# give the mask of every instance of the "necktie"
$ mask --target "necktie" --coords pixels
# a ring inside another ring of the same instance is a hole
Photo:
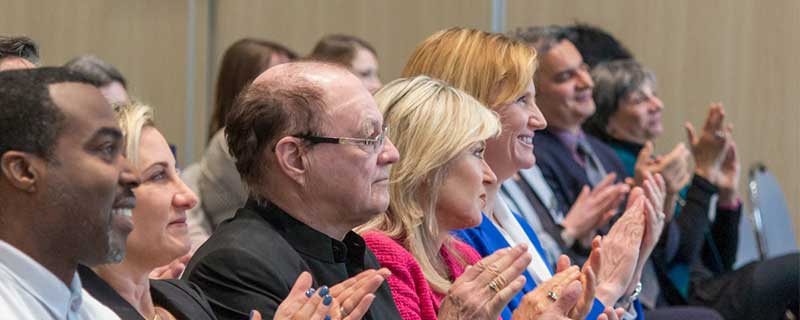
[[[576,146],[578,155],[584,160],[584,168],[592,188],[605,177],[606,173],[601,163],[585,139],[579,139]],[[651,309],[655,308],[660,290],[657,276],[652,261],[647,261],[643,272],[641,280],[643,287],[639,298],[643,305]]]
[[[561,249],[557,241],[555,240],[544,226],[537,213],[537,209],[533,203],[537,199],[528,196],[523,188],[528,188],[524,181],[513,178],[506,180],[502,185],[499,194],[508,206],[511,211],[519,214],[530,224],[539,239],[539,241],[547,256],[548,262],[551,262],[550,266],[552,267],[562,253]]]
[[[592,187],[593,187],[605,177],[606,173],[599,160],[593,152],[586,140],[580,139],[577,143],[577,153],[584,161],[584,169],[587,175],[587,177]]]

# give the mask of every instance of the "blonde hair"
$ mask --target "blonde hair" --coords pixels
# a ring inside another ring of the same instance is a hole
[[[118,105],[114,108],[117,114],[118,123],[123,134],[126,144],[126,157],[135,167],[139,160],[139,147],[142,130],[146,127],[150,126],[155,127],[152,107],[139,103],[132,103],[127,104]]]
[[[437,197],[446,176],[449,163],[472,144],[486,140],[499,134],[501,125],[497,115],[471,96],[441,81],[424,76],[394,80],[378,91],[375,96],[378,105],[384,116],[385,122],[392,129],[388,136],[400,152],[400,160],[390,168],[390,204],[388,210],[361,227],[359,231],[377,230],[402,243],[412,254],[419,263],[428,282],[435,291],[445,294],[452,284],[449,274],[442,260],[436,239],[439,235],[436,219],[436,207]],[[464,264],[459,254],[449,247],[450,238],[444,242],[445,250]]]
[[[523,93],[532,79],[536,68],[536,51],[525,44],[500,33],[490,33],[478,30],[456,27],[435,33],[422,42],[413,52],[402,73],[403,77],[425,75],[442,80],[468,93],[487,106],[493,109],[502,104],[510,102]]]

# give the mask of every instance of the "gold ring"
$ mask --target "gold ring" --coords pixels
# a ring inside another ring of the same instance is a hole
[[[558,294],[553,291],[548,291],[547,294],[548,298],[552,300],[554,302],[558,300]]]
[[[488,287],[494,291],[496,293],[498,293],[501,289],[498,284],[495,280],[492,280],[488,285]]]
[[[505,278],[501,275],[498,274],[496,278],[492,281],[495,281],[498,285],[500,288],[504,288],[507,284],[507,282]]]

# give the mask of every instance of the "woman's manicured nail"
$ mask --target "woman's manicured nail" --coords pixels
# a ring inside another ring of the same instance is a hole
[[[305,293],[306,296],[309,297],[310,297],[314,294],[315,290],[314,288],[309,288]]]
[[[318,292],[319,296],[323,297],[329,293],[329,288],[326,286],[322,286],[319,290]]]
[[[323,299],[323,303],[325,306],[329,306],[330,305],[332,301],[332,297],[329,295],[325,295]]]

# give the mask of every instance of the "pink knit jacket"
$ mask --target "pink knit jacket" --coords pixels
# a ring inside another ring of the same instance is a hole
[[[380,232],[371,231],[362,235],[369,249],[374,253],[382,267],[389,269],[393,273],[387,280],[397,307],[403,319],[408,320],[429,320],[436,319],[440,303],[444,295],[433,291],[426,280],[420,266],[410,252],[403,247],[400,243]],[[471,246],[458,240],[452,239],[452,248],[461,254],[462,257],[470,266],[480,260],[481,256]],[[443,248],[440,252],[452,279],[456,279],[463,273],[466,266],[460,266],[457,259],[451,256]]]

